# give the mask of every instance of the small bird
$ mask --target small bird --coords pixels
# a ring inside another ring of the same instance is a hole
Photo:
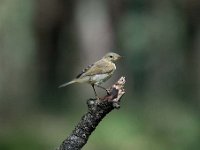
[[[109,93],[105,87],[99,86],[104,82],[110,78],[116,69],[116,65],[113,63],[115,62],[121,58],[121,56],[120,55],[116,53],[111,52],[109,53],[108,53],[99,60],[91,65],[90,65],[84,69],[83,69],[81,73],[77,75],[77,77],[71,81],[61,85],[59,88],[64,87],[71,84],[76,83],[87,83],[91,85],[94,91],[95,97],[98,97],[94,86],[96,86],[105,90]]]

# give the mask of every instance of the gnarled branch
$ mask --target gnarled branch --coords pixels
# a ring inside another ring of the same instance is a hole
[[[100,99],[90,99],[87,101],[88,107],[88,112],[84,115],[83,116],[71,134],[72,135],[69,135],[67,139],[65,139],[57,150],[79,150],[86,144],[88,139],[90,135],[95,129],[102,119],[110,112],[114,109],[119,109],[120,107],[120,101],[121,97],[125,94],[124,86],[125,82],[125,77],[121,77],[109,90],[109,94],[108,94],[104,97]]]

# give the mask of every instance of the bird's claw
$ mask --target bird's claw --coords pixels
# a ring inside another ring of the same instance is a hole
[[[95,96],[96,100],[100,100],[100,99],[97,95],[96,98]]]

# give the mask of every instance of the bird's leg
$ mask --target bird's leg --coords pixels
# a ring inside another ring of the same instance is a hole
[[[91,84],[95,94],[95,97],[98,98],[96,91],[94,87],[94,84]]]
[[[109,96],[110,94],[109,90],[108,90],[105,88],[97,84],[95,85],[100,88],[105,90],[106,91]]]

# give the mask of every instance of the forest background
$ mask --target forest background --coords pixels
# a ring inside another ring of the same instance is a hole
[[[83,114],[87,111],[86,100],[94,95],[91,87],[87,84],[72,85],[62,89],[56,88],[61,84],[74,78],[83,68],[101,58],[105,53],[112,51],[120,54],[125,57],[117,63],[117,70],[114,75],[104,86],[109,87],[122,75],[126,77],[126,93],[122,100],[121,109],[110,113],[101,123],[92,135],[83,150],[100,150],[104,149],[115,150],[129,149],[140,150],[196,150],[200,148],[200,58],[200,0],[104,0],[88,0],[84,1],[78,0],[0,0],[0,150],[43,150],[56,149],[72,130]],[[106,94],[101,90],[97,90],[100,95]]]

